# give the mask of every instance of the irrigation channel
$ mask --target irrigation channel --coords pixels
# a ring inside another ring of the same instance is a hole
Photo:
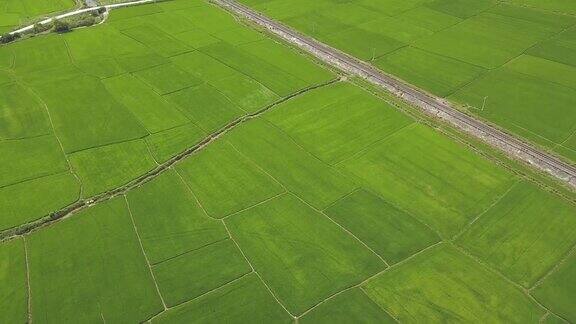
[[[576,189],[576,166],[563,161],[547,152],[523,141],[475,117],[468,115],[454,107],[441,98],[435,97],[423,91],[413,87],[393,77],[388,75],[372,66],[308,36],[304,35],[249,8],[232,0],[210,0],[214,3],[238,16],[247,19],[268,30],[274,34],[306,51],[321,60],[343,71],[360,77],[375,85],[383,88],[415,106],[426,114],[440,119],[502,151],[512,158],[519,159],[548,174],[568,184],[572,189]]]

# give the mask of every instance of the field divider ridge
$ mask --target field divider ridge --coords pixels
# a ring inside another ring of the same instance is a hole
[[[67,218],[87,208],[120,196],[149,182],[170,169],[178,163],[202,150],[212,143],[238,126],[251,120],[259,117],[271,109],[287,101],[313,90],[334,84],[340,81],[340,78],[335,78],[331,80],[304,88],[285,97],[279,99],[255,112],[241,116],[230,122],[222,128],[208,135],[203,139],[191,147],[174,156],[170,159],[144,174],[123,185],[108,191],[91,197],[83,198],[72,204],[33,221],[0,231],[0,242],[6,241],[32,232],[36,230],[50,225],[56,222]]]
[[[549,152],[512,135],[481,119],[461,111],[444,99],[436,97],[383,72],[369,64],[297,31],[265,16],[248,7],[233,0],[210,0],[210,1],[237,16],[246,19],[259,26],[287,42],[296,46],[324,62],[342,71],[359,77],[393,94],[409,104],[418,108],[424,114],[443,121],[459,130],[476,138],[503,152],[514,159],[519,160],[562,181],[572,190],[576,190],[576,166],[562,160]]]

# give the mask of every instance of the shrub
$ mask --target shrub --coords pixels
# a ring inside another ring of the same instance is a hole
[[[54,20],[53,24],[54,26],[54,31],[58,33],[64,33],[70,31],[71,29],[70,25],[66,22],[65,22],[58,20]]]
[[[5,35],[4,33],[0,39],[0,43],[4,44],[9,43],[15,40],[21,36],[18,34],[14,34],[6,33]]]

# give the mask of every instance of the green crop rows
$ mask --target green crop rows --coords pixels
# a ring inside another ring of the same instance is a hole
[[[447,98],[466,110],[549,149],[571,160],[576,161],[576,87],[576,3],[572,1],[552,0],[548,1],[528,0],[354,0],[346,1],[324,0],[240,0],[255,9],[317,39],[373,64],[384,71],[438,96]]]
[[[63,34],[43,35],[0,47],[0,234],[0,323],[140,323],[340,323],[455,322],[501,323],[576,322],[576,196],[560,195],[541,184],[402,112],[394,106],[266,34],[245,25],[220,8],[202,0],[175,0],[114,10],[104,24]],[[462,53],[487,64],[504,58],[534,39],[554,32],[572,18],[552,19],[550,12],[539,17],[524,7],[494,6],[487,1],[330,1],[260,1],[250,2],[260,9],[302,27],[314,21],[311,33],[364,52],[351,40],[374,39],[381,65],[432,91],[451,93],[474,99],[482,88],[502,91],[510,83],[528,88],[548,77],[556,80],[550,91],[571,87],[574,76],[567,64],[536,55],[521,55],[492,70],[415,46],[402,45],[412,40],[438,37],[452,26],[460,25],[471,33],[481,24],[496,27],[506,17],[523,14],[517,23],[539,28],[523,32],[526,38],[494,56],[461,46]],[[83,199],[91,201],[91,206],[38,226],[47,216]],[[149,181],[135,187],[125,185],[146,174]],[[544,10],[569,10],[551,2]],[[353,25],[336,36],[331,30]],[[200,144],[193,155],[181,153]],[[396,25],[407,30],[394,37]],[[531,50],[545,52],[547,48],[535,46]],[[400,47],[386,55],[384,48]],[[176,157],[182,160],[162,168]],[[538,4],[517,0],[528,7]],[[572,97],[557,98],[569,104]],[[104,194],[110,199],[92,201]]]

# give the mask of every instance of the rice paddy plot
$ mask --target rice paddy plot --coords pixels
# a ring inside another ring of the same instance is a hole
[[[16,139],[50,134],[52,132],[48,117],[45,108],[31,92],[22,86],[15,83],[9,83],[5,85],[0,85],[0,139]]]
[[[572,66],[576,66],[576,28],[573,27],[565,31],[557,36],[543,42],[542,42],[528,50],[526,53],[532,55],[537,56],[561,63],[567,64]]]
[[[267,122],[258,120],[253,121],[233,130],[227,139],[238,150],[254,162],[278,181],[289,191],[294,193],[316,208],[323,209],[341,197],[351,192],[357,187],[355,183],[348,179],[338,172],[319,160],[296,144],[291,138]]]
[[[195,156],[185,161],[177,167],[179,171],[207,213],[214,218],[222,218],[235,212],[248,208],[283,192],[282,186],[260,169],[251,161],[238,152],[227,142],[219,142],[211,145]]]
[[[210,83],[213,86],[230,100],[236,104],[245,111],[250,112],[255,112],[268,105],[272,104],[280,98],[278,95],[263,85],[249,77],[238,72],[236,72],[233,76],[217,80]]]
[[[155,161],[161,163],[165,162],[188,149],[191,148],[199,143],[206,137],[206,133],[193,123],[190,123],[180,126],[149,135],[144,139]]]
[[[63,172],[68,169],[67,161],[60,147],[56,138],[52,135],[47,135],[28,139],[16,140],[0,141],[0,157],[2,157],[2,166],[0,169],[0,187],[4,187],[16,183],[40,177]]]
[[[109,95],[109,93],[99,79],[87,76],[79,76],[57,82],[47,82],[32,85],[47,106],[50,113],[56,134],[62,143],[65,151],[69,153],[89,148],[142,137],[148,134],[146,130],[126,107]]]
[[[164,98],[153,91],[144,83],[130,74],[124,74],[117,77],[105,79],[103,82],[107,90],[115,99],[126,107],[138,120],[145,127],[149,133],[153,133],[183,125],[189,122],[189,119],[179,111],[175,105],[168,102]]]
[[[153,169],[156,165],[148,149],[144,140],[133,140],[89,149],[73,153],[68,156],[73,170],[80,177],[82,184],[82,191],[83,197],[90,197],[94,195],[99,194],[123,185]]]
[[[298,321],[305,324],[310,323],[393,323],[397,322],[374,302],[359,288],[353,288],[342,293],[321,304],[300,319]]]
[[[449,245],[443,244],[422,253],[405,263],[381,274],[361,287],[372,300],[385,309],[400,322],[448,322],[453,321],[476,322],[537,322],[546,312],[521,291],[497,275],[481,266],[476,262]]]
[[[199,51],[194,51],[171,58],[171,59],[178,67],[195,76],[210,83],[211,82],[215,81],[236,75],[238,72],[227,65]]]
[[[174,171],[169,171],[142,187],[128,193],[127,198],[132,216],[146,253],[151,264],[157,264],[164,261],[196,250],[227,238],[225,229],[220,222],[208,217],[184,183]]]
[[[331,164],[335,164],[347,158],[374,143],[405,127],[414,122],[389,105],[359,88],[347,83],[343,83],[321,88],[310,92],[279,105],[265,117],[313,154],[325,162]]]
[[[574,98],[576,98],[576,89],[568,87],[523,73],[518,73],[505,67],[489,73],[483,77],[473,82],[450,97],[452,99],[469,106],[469,110],[521,135],[536,142],[549,147],[562,142],[576,131],[576,115],[573,110]]]
[[[404,47],[404,48],[379,58],[373,64],[385,71],[411,84],[427,90],[436,95],[444,97],[452,93],[480,76],[485,70],[479,67],[469,64],[444,56],[431,53],[412,47]]]
[[[170,63],[164,65],[156,66],[136,72],[135,75],[150,86],[159,94],[163,95],[204,83],[200,79],[196,78],[190,74]]]
[[[4,243],[0,243],[0,282],[3,282],[0,286],[0,308],[3,310],[0,313],[0,321],[4,323],[23,323],[28,321],[27,296],[27,274],[24,245],[23,239],[19,238]]]
[[[158,28],[148,24],[142,24],[131,28],[122,30],[122,33],[140,42],[165,57],[169,57],[181,54],[193,50],[191,48]]]
[[[464,19],[469,18],[478,14],[484,11],[497,4],[497,0],[435,0],[425,5],[426,6],[440,12],[453,16]]]
[[[184,89],[180,91],[171,94],[165,97],[169,101],[176,104],[180,111],[193,121],[200,127],[207,132],[212,133],[222,128],[227,124],[245,114],[239,107],[209,84],[205,84],[197,87]]]
[[[510,188],[515,181],[511,174],[447,138],[422,125],[416,125],[402,130],[390,137],[338,165],[338,168],[355,176],[368,188],[381,195],[386,201],[407,211],[436,231],[445,239],[454,235],[464,226],[487,208]]]
[[[168,306],[174,306],[203,295],[249,273],[251,269],[236,246],[229,238],[175,257],[153,266],[153,270],[161,292]]]
[[[562,261],[559,267],[539,286],[533,292],[534,296],[547,307],[567,320],[572,322],[576,320],[576,311],[574,307],[574,300],[576,300],[576,254],[572,253],[566,259]]]
[[[115,199],[86,210],[74,217],[38,232],[28,238],[30,273],[30,285],[34,294],[31,307],[35,321],[44,323],[81,322],[100,322],[103,318],[110,322],[138,322],[162,310],[162,304],[154,286],[153,280],[140,246],[125,203],[123,199]]]
[[[71,63],[70,59],[64,39],[55,35],[45,35],[47,36],[29,39],[24,42],[17,42],[7,47],[14,55],[13,68],[16,72],[21,73],[40,71],[57,66]]]
[[[202,52],[218,60],[255,80],[280,96],[286,96],[306,86],[306,82],[292,75],[254,57],[226,43],[219,43],[200,48]]]
[[[215,37],[226,42],[227,43],[236,46],[248,43],[259,41],[265,38],[264,34],[249,28],[250,27],[238,26],[240,27],[219,32],[214,34]]]
[[[298,53],[275,41],[270,39],[263,39],[259,41],[246,44],[239,46],[242,50],[256,57],[260,60],[276,67],[287,73],[289,73],[294,76],[311,84],[320,84],[336,77],[333,73],[309,60],[302,54]]]
[[[325,210],[326,214],[333,220],[351,232],[357,237],[364,242],[390,264],[396,263],[441,240],[436,233],[410,215],[392,206],[380,198],[364,190],[359,190],[344,198]]]
[[[312,209],[291,194],[287,194],[230,217],[226,222],[233,238],[238,242],[248,259],[262,278],[292,314],[300,314],[320,301],[345,288],[358,283],[386,267],[378,257],[354,238],[330,221],[327,217]]]
[[[274,299],[274,298],[255,274],[250,274],[242,278],[198,298],[169,310],[151,321],[154,323],[188,323],[193,321],[205,323],[219,323],[223,322],[250,323],[291,323],[293,319],[282,308]]]
[[[68,172],[43,177],[0,188],[0,208],[2,215],[0,218],[0,230],[7,229],[36,220],[62,208],[78,200],[80,192],[80,185],[76,178]]]
[[[500,271],[516,282],[528,288],[544,275],[567,253],[576,242],[576,206],[554,195],[541,190],[533,184],[522,182],[517,185],[495,205],[485,212],[459,239],[458,243],[468,251]]]

